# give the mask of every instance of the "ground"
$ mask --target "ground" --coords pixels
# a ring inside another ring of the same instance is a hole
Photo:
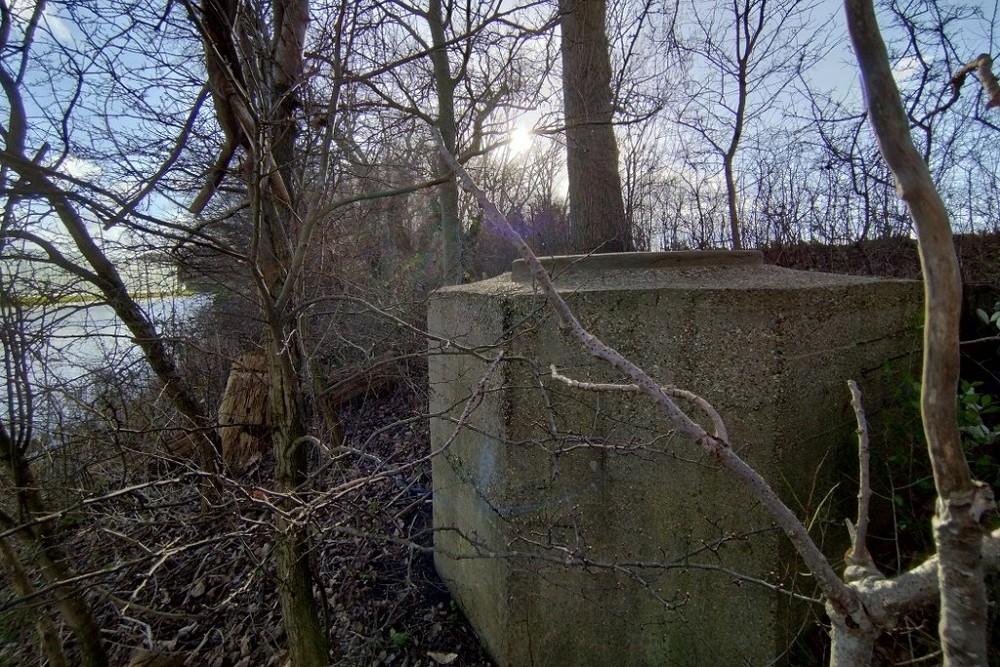
[[[218,507],[200,507],[198,478],[182,467],[149,460],[144,478],[134,490],[66,515],[67,543],[77,573],[98,572],[86,579],[89,598],[99,613],[114,665],[124,665],[141,649],[177,656],[176,664],[218,667],[285,665],[286,655],[270,552],[266,479],[271,478],[267,456],[252,469],[231,477]],[[332,665],[428,667],[443,664],[477,667],[491,664],[434,570],[430,552],[431,496],[428,461],[378,478],[400,464],[419,461],[429,452],[424,393],[418,383],[403,380],[380,395],[363,396],[341,410],[347,445],[358,451],[333,460],[322,451],[315,452],[320,471],[312,485],[318,504],[309,521],[315,533],[315,555],[324,597],[324,613],[338,657]],[[9,594],[0,592],[0,666],[38,664],[33,627],[22,607],[9,608]],[[108,490],[121,487],[108,478]]]

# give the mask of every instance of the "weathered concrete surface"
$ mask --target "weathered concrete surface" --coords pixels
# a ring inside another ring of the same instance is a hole
[[[548,364],[581,381],[612,382],[622,379],[562,335],[528,275],[515,267],[515,274],[435,292],[429,307],[429,331],[450,342],[430,344],[431,444],[438,453],[433,464],[436,566],[500,667],[635,665],[764,665],[784,654],[802,619],[802,606],[749,579],[795,585],[808,593],[808,581],[784,537],[741,486],[681,437],[640,396],[585,393],[562,386],[548,378]],[[839,482],[847,499],[855,493],[854,422],[845,381],[854,377],[866,392],[868,410],[877,414],[884,361],[909,355],[915,349],[921,300],[919,283],[801,272],[761,265],[755,252],[718,257],[697,253],[692,267],[674,256],[647,261],[647,268],[595,271],[593,266],[556,260],[557,283],[586,327],[661,380],[695,392],[712,401],[727,421],[733,446],[758,469],[802,517],[813,517],[815,533],[843,534],[843,508],[823,498]],[[460,429],[454,424],[500,349],[507,357],[486,384],[475,411]]]

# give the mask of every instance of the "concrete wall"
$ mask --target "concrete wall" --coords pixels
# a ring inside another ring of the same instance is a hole
[[[517,267],[512,275],[435,292],[428,311],[429,331],[452,344],[432,343],[429,360],[432,448],[440,451],[433,464],[436,566],[500,667],[594,665],[764,665],[786,653],[808,610],[749,578],[811,592],[796,555],[749,494],[682,437],[639,396],[584,393],[549,380],[548,364],[577,379],[598,382],[621,381],[615,372],[594,361],[562,333],[525,272]],[[641,268],[629,268],[613,257],[553,261],[560,288],[586,327],[662,381],[696,392],[716,405],[729,426],[732,443],[802,516],[815,516],[814,533],[836,536],[828,548],[844,553],[843,516],[850,513],[856,475],[854,424],[845,380],[857,379],[874,414],[884,396],[882,363],[911,355],[916,346],[921,297],[919,283],[801,272],[762,265],[756,253],[670,253],[644,256]],[[473,414],[460,429],[454,423],[479,384],[489,363],[502,348],[507,358],[489,380]]]

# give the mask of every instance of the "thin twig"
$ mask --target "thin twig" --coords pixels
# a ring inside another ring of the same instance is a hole
[[[852,379],[847,382],[851,395],[851,404],[854,411],[857,423],[859,462],[859,479],[857,525],[851,536],[852,540],[851,552],[847,559],[848,564],[869,570],[875,567],[867,547],[867,535],[869,520],[871,492],[870,461],[870,441],[866,416],[862,401],[862,394],[856,382]]]
[[[702,397],[689,391],[681,389],[672,385],[661,385],[661,389],[670,396],[676,398],[682,398],[693,403],[701,409],[712,421],[714,430],[713,436],[728,443],[729,439],[727,430],[724,421],[721,416],[711,403]],[[588,391],[603,392],[610,392],[614,391],[632,393],[641,393],[642,389],[637,384],[592,383],[579,381],[560,374],[554,365],[550,365],[550,374],[552,378],[572,388]]]

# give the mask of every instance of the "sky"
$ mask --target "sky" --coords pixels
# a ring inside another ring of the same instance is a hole
[[[860,109],[861,103],[856,70],[844,27],[843,9],[838,1],[822,0],[813,11],[820,25],[830,26],[832,31],[830,51],[822,62],[810,70],[807,76],[813,84],[831,91]],[[68,155],[60,166],[67,174],[84,179],[94,179],[111,190],[126,191],[135,184],[116,180],[95,161],[80,155]],[[542,120],[541,111],[523,113],[516,119],[507,151],[513,161],[529,159],[532,146],[541,140],[532,134],[530,128]],[[57,5],[50,3],[46,8],[44,23],[54,40],[66,46],[72,46],[85,37],[79,28],[66,19],[57,15]],[[967,32],[963,48],[971,58],[980,52],[992,50],[988,32],[978,27]],[[914,61],[903,59],[897,69],[900,79],[905,83],[914,71]],[[106,232],[105,240],[110,247],[128,240],[121,237],[123,226]],[[13,7],[17,16],[26,17],[32,4],[27,0],[16,0]],[[57,240],[62,239],[57,225],[45,225],[45,233]],[[996,12],[994,4],[979,2],[978,7],[988,16]],[[173,205],[163,202],[160,212],[168,215]],[[47,95],[38,86],[39,102],[43,103]],[[564,190],[565,181],[563,176],[557,190]],[[942,6],[948,7],[955,3],[942,1]],[[37,73],[43,79],[45,73]]]

